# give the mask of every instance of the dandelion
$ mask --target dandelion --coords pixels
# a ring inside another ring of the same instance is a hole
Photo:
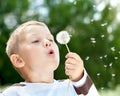
[[[65,45],[68,51],[69,52],[70,52],[69,48],[67,44],[70,40],[70,36],[68,32],[66,31],[62,31],[58,33],[56,37],[56,41],[57,39],[58,43],[63,44]]]
[[[69,33],[67,31],[62,31],[57,34],[56,39],[58,41],[58,43],[60,43],[60,44],[64,44],[66,47],[69,53],[70,51],[68,46],[67,43],[69,43],[70,40],[70,36]],[[68,95],[69,86],[70,86],[70,79],[69,78],[68,87],[67,87],[66,93]],[[69,77],[70,78],[70,77]]]

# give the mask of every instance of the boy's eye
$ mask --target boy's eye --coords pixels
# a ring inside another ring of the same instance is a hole
[[[51,39],[47,39],[51,42],[55,41],[52,39]]]
[[[39,41],[40,40],[36,40],[32,41],[32,43],[38,43]]]

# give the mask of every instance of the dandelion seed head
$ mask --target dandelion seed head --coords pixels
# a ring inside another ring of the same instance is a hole
[[[56,39],[58,42],[58,43],[63,44],[67,44],[70,40],[70,36],[68,32],[66,31],[61,31],[57,34]]]

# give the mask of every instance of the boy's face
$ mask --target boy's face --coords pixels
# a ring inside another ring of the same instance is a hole
[[[24,32],[21,35],[19,39],[19,55],[21,56],[25,63],[25,67],[30,71],[45,72],[53,71],[58,67],[59,63],[59,52],[57,44],[54,41],[54,39],[52,35],[47,27],[42,25],[31,25],[27,27],[26,27]]]

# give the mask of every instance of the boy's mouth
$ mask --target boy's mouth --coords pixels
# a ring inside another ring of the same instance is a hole
[[[48,53],[51,55],[54,54],[54,50],[52,49],[50,49]]]

